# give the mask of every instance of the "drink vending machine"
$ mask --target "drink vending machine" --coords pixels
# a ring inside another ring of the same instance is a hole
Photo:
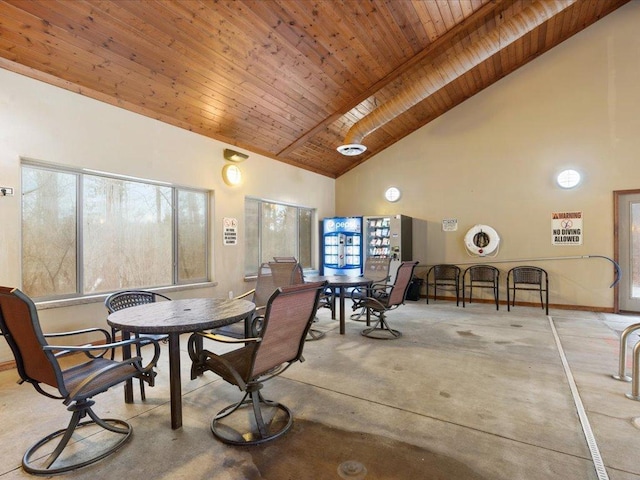
[[[358,276],[362,274],[363,266],[362,217],[331,217],[322,220],[321,243],[321,275],[341,275]]]

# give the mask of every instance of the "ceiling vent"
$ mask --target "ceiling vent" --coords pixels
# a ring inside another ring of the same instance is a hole
[[[367,149],[365,145],[359,144],[345,144],[337,147],[337,151],[343,155],[348,156],[356,156],[362,154]]]
[[[363,153],[367,148],[361,144],[366,136],[381,127],[467,72],[575,3],[577,0],[540,0],[533,3],[465,47],[455,46],[445,52],[432,63],[425,65],[417,77],[405,78],[402,83],[409,85],[395,97],[374,110],[352,126],[345,137],[345,144],[336,149],[344,155],[353,156]]]

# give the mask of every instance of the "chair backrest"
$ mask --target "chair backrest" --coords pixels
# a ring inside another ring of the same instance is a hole
[[[398,268],[392,290],[387,300],[387,307],[398,305],[404,303],[413,275],[416,265],[420,262],[416,261],[405,261],[400,264]]]
[[[106,298],[104,303],[109,313],[135,306],[144,304],[153,303],[159,299],[170,300],[169,298],[161,294],[143,290],[126,290],[113,293]]]
[[[374,283],[387,281],[389,278],[389,274],[391,259],[390,257],[368,257],[365,261],[364,271],[363,276],[374,281]]]
[[[47,342],[41,329],[36,308],[31,299],[19,290],[6,287],[0,287],[0,329],[11,349],[15,359],[18,372],[22,380],[32,384],[40,391],[38,384],[42,383],[58,389],[62,395],[66,395],[63,385],[61,369],[57,360],[51,351],[46,351],[42,348]]]
[[[495,267],[487,265],[475,265],[468,268],[465,273],[468,272],[469,276],[471,282],[492,282],[496,281],[499,277],[499,270]]]
[[[269,266],[271,270],[275,287],[280,287],[304,283],[303,271],[299,263],[286,261],[288,262],[270,262]]]
[[[435,280],[446,280],[455,281],[459,279],[460,273],[460,268],[456,265],[444,264],[440,264],[432,267],[433,272]]]
[[[546,271],[538,267],[530,266],[520,266],[512,268],[509,272],[514,284],[517,283],[524,284],[539,285],[543,285],[543,277],[547,278],[546,277]]]
[[[315,315],[321,290],[326,286],[326,282],[315,282],[278,288],[268,301],[263,326],[260,334],[261,340],[257,347],[253,363],[251,378],[255,378],[277,366],[299,360],[301,356],[306,336]]]
[[[271,269],[268,263],[262,263],[259,268],[253,298],[253,302],[258,308],[266,306],[269,299],[276,289]]]

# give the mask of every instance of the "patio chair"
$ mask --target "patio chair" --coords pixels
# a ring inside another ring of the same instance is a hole
[[[275,262],[270,262],[269,265],[272,271],[275,287],[281,287],[304,283],[304,275],[302,267],[294,257],[274,257]],[[319,340],[325,336],[325,332],[312,327],[308,331],[307,341],[312,341]],[[319,301],[322,302],[322,297],[327,294],[323,292]],[[314,317],[314,321],[317,321],[317,317]]]
[[[377,288],[381,285],[385,285],[390,279],[389,271],[390,269],[391,257],[368,257],[365,261],[364,272],[362,276],[373,281],[372,288]],[[359,310],[351,315],[350,319],[361,321],[362,317],[366,315],[366,309],[362,307],[357,306],[357,301],[354,301],[352,305],[352,310]],[[351,298],[354,298],[353,293]]]
[[[469,287],[469,303],[472,303],[473,288],[491,289],[496,307],[499,311],[499,271],[496,267],[489,265],[474,265],[467,268],[462,275],[462,289],[463,307],[466,307],[466,288]]]
[[[109,314],[113,312],[143,304],[154,303],[159,300],[170,301],[171,299],[161,294],[144,290],[124,290],[109,295],[105,300],[104,304]],[[135,338],[149,337],[159,341],[166,341],[168,337],[164,335],[135,334]],[[141,398],[143,401],[146,400],[145,388],[145,378],[139,378]],[[112,327],[111,331],[112,339],[115,341],[118,330]],[[136,346],[136,355],[140,357],[142,356],[139,343]]]
[[[457,265],[443,264],[439,264],[431,267],[428,271],[426,277],[426,303],[429,304],[429,286],[432,285],[434,293],[433,299],[436,300],[437,289],[451,290],[455,293],[456,301],[456,306],[459,306],[461,269]],[[429,281],[431,277],[432,282]]]
[[[301,360],[306,336],[314,317],[320,292],[326,286],[325,281],[278,288],[270,298],[266,307],[262,328],[256,338],[235,339],[197,331],[189,338],[188,351],[192,361],[191,376],[192,380],[207,371],[213,372],[229,383],[238,387],[244,394],[240,401],[221,410],[212,420],[211,429],[216,438],[225,443],[237,445],[255,445],[277,438],[289,430],[293,422],[292,413],[285,405],[265,399],[262,395],[262,388],[267,381],[282,373],[294,363]],[[241,344],[240,348],[219,355],[206,349],[201,345],[204,339],[233,344]],[[245,408],[252,408],[248,415],[242,414]]]
[[[128,440],[132,432],[132,426],[123,420],[98,417],[92,408],[94,402],[93,397],[116,385],[136,377],[147,377],[152,385],[153,381],[152,370],[158,359],[160,352],[159,344],[151,338],[131,339],[125,342],[112,343],[108,330],[96,328],[50,334],[43,334],[35,305],[30,298],[19,290],[0,286],[0,332],[9,345],[14,356],[21,383],[29,383],[40,393],[50,398],[60,399],[72,414],[67,427],[49,434],[28,448],[22,459],[23,469],[29,473],[43,475],[54,475],[77,469],[101,460],[117,450]],[[106,358],[106,354],[112,349],[117,347],[154,344],[154,356],[145,367],[139,355],[121,362]],[[83,346],[50,345],[47,339],[59,339],[76,336]],[[95,425],[115,435],[85,435],[84,439],[70,443],[71,439],[83,432],[95,433]],[[93,338],[98,334],[101,345],[86,345],[86,336]],[[63,369],[58,360],[65,355],[73,365]],[[39,417],[34,411],[36,422]],[[80,421],[88,416],[90,420]]]
[[[261,327],[262,319],[267,302],[270,297],[277,288],[275,284],[271,269],[268,263],[262,263],[259,268],[255,286],[254,288],[240,295],[235,297],[235,299],[244,299],[252,301],[257,306],[253,316],[248,317],[244,322],[231,324],[227,326],[212,330],[212,333],[226,336],[238,339],[256,337]]]
[[[539,292],[541,306],[547,316],[549,312],[549,301],[548,278],[547,272],[542,268],[531,266],[518,266],[509,270],[507,276],[507,303],[508,311],[510,311],[511,306],[515,306],[515,302],[516,290],[526,290]],[[543,302],[543,291],[545,294],[545,299]],[[512,300],[510,297],[511,291],[513,295]]]
[[[415,261],[405,261],[399,265],[393,284],[381,284],[374,288],[362,288],[361,293],[360,306],[366,308],[367,320],[367,328],[362,331],[360,335],[378,339],[393,339],[398,338],[402,335],[400,331],[390,328],[386,320],[386,313],[403,305],[413,276],[414,269],[419,262]],[[372,313],[378,317],[376,323],[370,327],[371,315]]]

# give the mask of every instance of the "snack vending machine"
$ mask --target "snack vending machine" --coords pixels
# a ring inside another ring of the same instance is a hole
[[[392,282],[398,267],[402,261],[407,261],[412,260],[412,239],[413,235],[412,228],[412,218],[404,215],[381,215],[379,216],[367,216],[363,217],[364,229],[364,240],[366,244],[365,251],[365,258],[372,257],[387,257],[391,258],[390,270],[391,280]]]
[[[321,233],[321,275],[341,275],[358,276],[362,274],[363,266],[362,217],[334,217],[323,219]]]

